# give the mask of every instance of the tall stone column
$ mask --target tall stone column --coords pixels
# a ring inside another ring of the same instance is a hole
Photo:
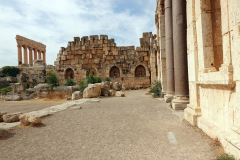
[[[45,65],[46,63],[46,52],[45,51],[41,52],[43,53],[43,61]]]
[[[33,62],[32,49],[33,48],[29,47],[29,63],[32,67],[33,66]]]
[[[161,74],[160,78],[161,76],[162,91],[165,95],[166,94],[167,86],[166,68],[166,60],[165,43],[165,16],[163,12],[164,8],[162,8],[162,13],[160,15],[159,19],[160,19],[159,23],[160,35],[160,40],[159,44],[160,48],[160,57],[161,70],[160,72]]]
[[[42,58],[41,53],[42,55],[42,51],[39,50],[38,53],[38,60],[41,60]]]
[[[37,49],[34,49],[34,60],[37,60]]]
[[[18,49],[18,65],[21,65],[22,63],[22,46],[21,45],[17,45]]]
[[[174,59],[174,69],[175,89],[175,96],[173,102],[172,100],[172,105],[173,109],[177,110],[186,108],[189,101],[188,96],[189,96],[188,75],[187,53],[187,33],[186,4],[186,0],[172,0],[173,25],[173,29]]]
[[[169,101],[170,103],[173,98],[175,90],[174,77],[174,64],[173,47],[173,33],[172,16],[172,0],[165,0],[165,33],[166,51],[166,66],[167,84],[167,93],[165,96],[165,100],[168,104]]]
[[[23,46],[24,50],[24,64],[28,64],[28,59],[27,50],[27,46]]]

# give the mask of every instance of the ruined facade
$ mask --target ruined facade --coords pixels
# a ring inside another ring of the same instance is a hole
[[[175,6],[178,0],[162,0],[157,0],[156,23],[158,33],[157,38],[159,46],[158,52],[159,56],[157,63],[162,72],[160,77],[157,78],[161,80],[166,93],[170,93],[170,89],[174,88],[176,94],[176,87],[171,86],[172,82],[172,74],[167,70],[172,69],[176,71],[175,61],[182,61],[179,57],[175,59],[176,50],[174,49],[175,45],[175,40],[174,33],[182,37],[186,37],[187,41],[187,49],[186,53],[188,61],[188,74],[190,103],[184,111],[185,119],[191,124],[200,128],[211,137],[220,141],[226,152],[240,159],[240,109],[239,104],[240,96],[239,85],[240,75],[238,72],[240,69],[239,54],[240,56],[240,15],[239,11],[240,5],[240,0],[179,0],[183,3],[187,2],[185,7],[186,16],[182,16],[184,12],[176,14],[176,11],[181,10]],[[184,27],[188,33],[179,34],[174,28],[184,21],[184,17],[187,17],[187,21]],[[171,40],[171,22],[173,25],[173,43]],[[168,57],[172,57],[172,50],[174,60],[169,64]],[[176,82],[177,75],[174,73],[174,82]],[[166,53],[166,66],[164,62],[165,58],[164,53]],[[167,79],[167,86],[165,83],[165,75]],[[168,11],[173,7],[172,12]],[[186,76],[181,74],[177,76]],[[173,45],[173,49],[169,46]],[[167,68],[165,72],[164,67]]]
[[[16,34],[16,38],[18,50],[18,64],[19,66],[23,64],[33,66],[33,60],[43,60],[43,61],[46,65],[46,45],[43,44],[39,42],[34,41],[30,39],[17,35]],[[22,51],[22,47],[24,51],[23,53]],[[24,56],[24,60],[23,62],[23,58]]]
[[[150,32],[151,33],[143,33],[143,38],[140,38],[140,47],[135,48],[134,46],[121,47],[117,47],[114,39],[108,39],[108,36],[105,35],[85,37],[80,38],[75,36],[74,41],[68,43],[68,45],[66,48],[62,47],[59,52],[57,59],[55,62],[55,69],[57,74],[60,79],[60,84],[64,83],[65,79],[69,78],[73,79],[77,82],[84,79],[91,73],[96,76],[100,76],[103,78],[110,77],[113,82],[117,81],[123,83],[126,87],[131,88],[136,88],[149,87],[152,79],[153,82],[156,78],[157,71],[156,66],[156,35],[154,35]],[[48,70],[52,69],[50,66]]]
[[[213,138],[218,138],[227,152],[236,156],[236,158],[240,158],[240,112],[239,101],[240,97],[239,84],[240,77],[238,73],[240,69],[239,55],[240,30],[240,15],[239,11],[240,5],[240,0],[206,0],[202,1],[192,0],[187,0],[188,38],[188,55],[189,69],[190,103],[188,107],[185,111],[185,119],[189,121],[191,124],[196,125]]]

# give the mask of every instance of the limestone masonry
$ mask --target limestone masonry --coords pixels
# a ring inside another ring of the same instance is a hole
[[[103,78],[110,77],[113,82],[120,82],[129,88],[135,88],[148,87],[150,86],[151,78],[155,80],[156,76],[156,65],[154,65],[155,60],[156,48],[156,35],[154,35],[150,32],[151,33],[143,33],[143,37],[140,40],[140,47],[130,46],[118,47],[113,39],[108,39],[108,35],[93,36],[87,37],[78,38],[80,37],[74,37],[74,41],[68,43],[66,48],[62,47],[59,52],[57,59],[54,64],[56,65],[55,68],[56,72],[59,76],[61,85],[68,77],[77,81],[84,79],[91,73],[96,76],[100,76]],[[155,71],[155,75],[150,75],[150,73]],[[48,70],[52,69],[50,66]]]
[[[157,56],[158,80],[162,81],[163,90],[166,94],[165,99],[168,102],[172,102],[173,109],[184,109],[185,119],[191,124],[200,128],[211,137],[219,140],[227,153],[233,155],[239,159],[240,155],[240,90],[240,73],[239,75],[240,67],[240,46],[240,0],[157,0],[156,19],[157,37],[158,45]],[[188,103],[188,97],[190,98]]]

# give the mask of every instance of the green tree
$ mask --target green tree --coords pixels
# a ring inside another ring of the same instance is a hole
[[[79,89],[82,93],[86,87],[87,89],[87,85],[85,81],[81,80],[79,82]]]
[[[96,84],[97,83],[101,83],[102,82],[102,78],[99,76],[97,77],[95,77]]]
[[[102,78],[100,76],[96,77],[92,74],[91,73],[87,76],[86,80],[87,84],[91,84],[100,83],[102,82]]]
[[[86,80],[87,84],[92,84],[96,83],[95,76],[94,78],[93,74],[90,73],[87,77]]]
[[[105,81],[110,82],[111,81],[110,77],[106,77],[105,80]]]
[[[154,98],[159,97],[163,97],[162,90],[161,82],[159,81],[155,81],[151,86],[151,88],[149,92],[154,94],[153,95]]]
[[[11,76],[16,77],[18,73],[19,75],[20,71],[19,68],[12,66],[6,66],[2,68],[2,70],[4,74],[4,76]]]
[[[6,93],[11,92],[12,88],[11,90],[11,87],[8,87],[0,89],[0,93],[4,94],[5,96]]]
[[[59,86],[58,79],[54,71],[52,70],[48,72],[47,73],[47,77],[46,75],[47,83],[50,85],[51,89],[52,89],[57,86]]]
[[[77,83],[72,79],[68,78],[68,80],[67,78],[64,84],[64,86],[73,86]]]

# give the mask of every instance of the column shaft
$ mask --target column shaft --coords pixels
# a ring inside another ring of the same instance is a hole
[[[38,50],[34,49],[34,60],[37,60],[37,51]]]
[[[166,66],[167,84],[167,94],[174,94],[175,90],[174,79],[174,64],[173,47],[173,34],[172,17],[172,0],[165,0],[165,25],[166,31],[165,29],[166,51]]]
[[[175,96],[184,97],[188,96],[189,95],[188,76],[187,53],[187,34],[186,13],[186,0],[172,0],[173,20],[173,30],[174,58],[174,69],[175,75],[174,73],[175,83]]]
[[[21,65],[22,63],[22,46],[20,45],[16,46],[18,47],[18,65]]]
[[[46,63],[46,53],[47,52],[43,51],[43,61],[45,65]]]
[[[39,51],[38,52],[38,60],[41,60],[42,58],[41,53],[43,52]]]
[[[28,57],[27,52],[27,48],[28,47],[24,46],[24,64],[28,64]]]
[[[32,52],[32,48],[29,47],[29,63],[32,67],[33,65],[33,59]]]

